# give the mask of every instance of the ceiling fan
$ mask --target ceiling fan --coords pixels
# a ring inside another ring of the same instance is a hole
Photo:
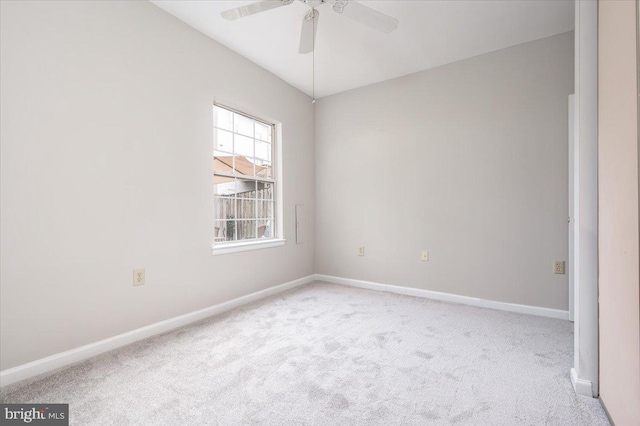
[[[315,8],[326,3],[332,3],[334,12],[341,14],[372,28],[388,34],[398,27],[398,20],[374,9],[352,0],[298,0],[312,9],[304,15],[300,41],[299,53],[304,54],[312,52],[314,48],[315,35],[317,31],[319,12]],[[234,20],[276,8],[291,4],[295,0],[265,0],[232,9],[224,11],[220,15],[227,20]]]

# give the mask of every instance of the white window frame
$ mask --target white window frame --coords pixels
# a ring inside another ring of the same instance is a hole
[[[274,228],[272,237],[232,241],[216,242],[214,236],[211,246],[213,255],[217,255],[277,247],[285,244],[283,228],[282,188],[281,157],[281,124],[269,119],[262,118],[245,112],[242,108],[238,108],[216,101],[212,107],[212,112],[217,107],[225,109],[271,127],[272,131],[271,140],[271,162],[272,178],[266,178],[251,176],[243,176],[220,172],[213,171],[213,177],[218,176],[263,182],[273,183],[273,224]],[[213,124],[213,144],[215,152],[216,128]],[[211,222],[215,224],[217,218],[213,217]],[[212,194],[213,199],[215,204],[217,198]]]

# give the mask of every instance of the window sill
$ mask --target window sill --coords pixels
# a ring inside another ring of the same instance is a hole
[[[212,246],[212,255],[220,255],[233,253],[247,251],[263,249],[276,247],[284,245],[287,241],[284,239],[269,239],[265,240],[256,240],[245,242],[221,243]]]

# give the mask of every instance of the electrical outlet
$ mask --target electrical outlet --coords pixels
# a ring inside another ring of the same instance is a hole
[[[426,262],[429,261],[429,251],[422,251],[421,254],[421,260]]]
[[[358,249],[358,256],[363,256],[365,255],[365,251],[363,250],[365,250],[364,246],[359,246]]]
[[[145,269],[135,269],[133,272],[133,286],[137,286],[144,285],[145,283]]]
[[[554,261],[553,268],[553,273],[556,274],[565,274],[565,262],[563,261]]]

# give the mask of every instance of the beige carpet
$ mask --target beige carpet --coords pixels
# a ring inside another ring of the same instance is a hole
[[[69,403],[71,424],[84,425],[438,425],[607,425],[606,417],[597,400],[575,395],[568,376],[572,361],[572,324],[568,322],[320,283],[314,283],[95,358],[28,385],[14,385],[3,392],[3,402]]]

